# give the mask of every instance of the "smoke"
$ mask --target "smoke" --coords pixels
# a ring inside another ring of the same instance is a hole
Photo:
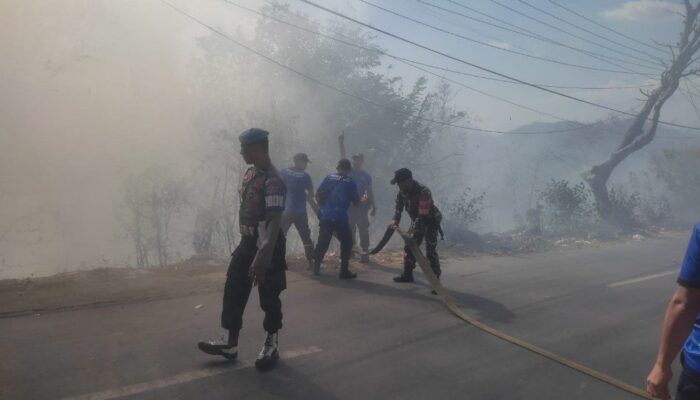
[[[157,2],[126,1],[122,2],[96,1],[49,2],[16,0],[0,3],[0,53],[0,175],[0,236],[0,278],[46,274],[77,268],[125,264],[124,247],[113,213],[121,199],[120,184],[124,177],[148,164],[163,164],[185,168],[191,158],[187,150],[191,145],[192,99],[189,94],[186,66],[193,47],[183,46],[178,29],[165,18],[155,18]]]
[[[623,126],[588,128],[581,136],[517,135],[491,136],[475,135],[425,119],[467,125],[480,119],[456,103],[458,91],[435,82],[402,80],[381,56],[319,39],[269,21],[257,21],[222,2],[198,1],[176,3],[180,7],[298,71],[377,103],[364,102],[323,87],[258,57],[193,22],[160,1],[75,0],[68,2],[7,0],[0,3],[0,139],[0,279],[47,275],[62,271],[138,264],[135,248],[124,222],[126,185],[144,176],[161,177],[184,192],[168,237],[169,260],[178,261],[193,255],[193,228],[214,221],[218,239],[214,240],[212,253],[225,256],[235,238],[235,188],[244,166],[237,153],[236,134],[249,126],[261,126],[271,131],[273,160],[279,168],[286,166],[295,152],[308,152],[313,162],[308,169],[316,184],[333,169],[338,158],[337,136],[345,129],[348,153],[365,152],[367,170],[373,174],[379,214],[373,221],[375,240],[392,213],[396,188],[387,184],[395,168],[411,167],[417,179],[432,188],[438,205],[443,209],[469,186],[474,194],[486,193],[484,216],[472,230],[491,231],[510,229],[537,203],[538,191],[552,178],[579,181],[581,172],[608,153],[620,136],[600,140],[590,147],[590,135],[622,132]],[[371,37],[358,29],[335,23],[330,26],[366,46],[375,45]],[[625,163],[616,178],[647,167],[650,152]],[[289,17],[311,29],[319,29],[304,14]],[[289,18],[285,6],[266,10]],[[524,130],[550,130],[545,123]],[[656,142],[651,150],[667,148]],[[388,104],[389,111],[375,104]]]

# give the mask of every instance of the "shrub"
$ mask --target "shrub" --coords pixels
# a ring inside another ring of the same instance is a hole
[[[474,223],[480,220],[483,216],[485,192],[475,197],[471,193],[471,188],[467,187],[460,195],[448,204],[447,209],[448,216],[453,220],[452,222],[462,226],[467,229]]]
[[[544,225],[545,229],[557,234],[566,233],[573,233],[580,232],[590,225],[593,213],[592,212],[593,208],[590,200],[590,194],[583,182],[573,185],[567,180],[555,180],[553,179],[545,188],[541,193],[541,200],[543,204],[544,218]]]

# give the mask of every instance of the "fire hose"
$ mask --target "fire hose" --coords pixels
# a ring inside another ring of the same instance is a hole
[[[654,398],[641,389],[604,373],[593,369],[525,341],[502,332],[483,323],[463,312],[447,292],[431,269],[429,261],[421,251],[417,244],[407,232],[397,226],[396,230],[404,240],[430,284],[450,312],[465,322],[484,332],[543,357],[586,375],[638,397],[653,400]]]

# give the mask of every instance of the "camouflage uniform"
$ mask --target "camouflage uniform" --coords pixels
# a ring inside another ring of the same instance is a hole
[[[259,229],[263,226],[268,212],[283,212],[286,189],[275,167],[271,165],[266,168],[250,167],[244,175],[242,185],[239,191],[241,203],[239,213],[241,240],[234,252],[228,271],[224,294],[221,324],[224,329],[233,330],[240,330],[242,326],[242,318],[252,287],[252,282],[249,276],[249,270],[256,257],[263,257],[270,261],[260,264],[268,267],[266,279],[262,284],[258,284],[258,289],[261,307],[265,313],[264,328],[269,333],[277,332],[282,326],[282,315],[280,294],[286,287],[285,239],[281,230],[270,255],[262,251],[258,254]]]
[[[436,248],[442,215],[439,210],[434,204],[430,190],[416,181],[414,186],[408,194],[400,190],[397,195],[395,209],[394,220],[398,225],[404,210],[408,213],[412,221],[409,233],[417,244],[420,245],[425,238],[426,246],[426,256],[430,262],[433,271],[439,278],[441,271],[439,257]],[[416,260],[408,247],[406,245],[404,259],[404,276],[412,276],[413,269],[415,268]]]

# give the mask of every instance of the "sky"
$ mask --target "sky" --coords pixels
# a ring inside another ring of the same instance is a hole
[[[400,0],[368,0],[377,5],[454,34],[448,34],[392,14],[357,0],[323,0],[322,5],[423,45],[469,62],[533,83],[565,86],[606,87],[633,86],[627,89],[590,90],[574,89],[555,89],[564,93],[620,110],[629,110],[638,105],[642,96],[636,86],[653,84],[661,68],[645,62],[651,53],[662,59],[669,59],[668,50],[654,50],[604,29],[556,7],[547,0],[470,0],[427,0],[423,2]],[[431,71],[458,82],[458,105],[470,113],[475,124],[481,128],[506,130],[538,121],[574,120],[589,122],[610,116],[612,112],[561,98],[555,95],[519,85],[492,81],[436,70]],[[663,45],[676,42],[681,28],[682,3],[664,0],[579,1],[559,0],[561,4],[590,19],[644,43]],[[218,0],[179,3],[182,7],[222,29],[231,32],[237,28],[249,26],[254,15]],[[376,42],[390,54],[453,70],[482,75],[490,74],[378,33]],[[583,51],[598,53],[597,58],[566,48],[466,19],[455,12],[486,20],[483,14],[501,19],[518,27]],[[696,127],[700,123],[697,114],[685,96],[678,93],[664,110],[663,119]],[[435,82],[438,77],[394,61],[390,63],[394,72],[409,80],[425,75]],[[321,20],[336,18],[327,13],[296,0],[288,2],[292,7]],[[500,48],[590,68],[614,70],[618,72],[583,69],[535,59],[507,52]],[[267,3],[263,0],[238,0],[239,4],[257,9]],[[570,22],[612,41],[607,41],[571,26]],[[600,60],[600,56],[617,58],[616,66]],[[550,114],[546,115],[514,106],[512,102]],[[558,20],[529,6],[538,7],[562,19]],[[577,38],[545,25],[536,20],[581,37]],[[497,100],[477,91],[500,97],[508,101]],[[465,9],[454,3],[470,6],[473,10]],[[447,12],[424,3],[451,10]],[[633,74],[629,70],[648,74]]]
[[[487,44],[491,47],[448,34],[396,16],[357,0],[321,0],[322,5],[423,45],[461,59],[532,83],[565,86],[616,87],[622,86],[634,88],[598,90],[554,89],[566,94],[626,111],[640,104],[641,95],[636,86],[653,84],[661,68],[639,63],[649,58],[644,52],[668,59],[668,51],[656,51],[613,33],[560,9],[547,0],[422,0],[367,0],[372,3],[455,34]],[[457,105],[471,114],[474,125],[484,129],[507,130],[538,121],[553,122],[560,119],[589,122],[610,116],[611,112],[520,85],[486,80],[438,70],[430,70],[458,83],[454,84],[458,90]],[[644,43],[676,43],[681,27],[681,18],[676,14],[683,11],[682,2],[666,0],[597,0],[585,1],[557,0],[561,4],[584,16]],[[252,31],[256,16],[221,0],[168,0],[173,4],[205,22],[229,33]],[[178,38],[178,50],[184,56],[196,54],[195,37],[208,34],[206,29],[173,10],[159,0],[149,0],[136,7],[135,2],[126,2],[142,13],[141,18],[158,16],[161,33],[170,32],[173,38]],[[480,75],[493,76],[488,73],[377,33],[377,43],[390,54],[453,70]],[[615,66],[579,52],[483,24],[430,6],[426,3],[487,21],[483,14],[501,19],[518,27],[578,49],[625,61]],[[683,93],[677,93],[663,111],[664,120],[695,126],[700,125],[700,118]],[[392,71],[410,81],[424,75],[436,83],[440,78],[392,60],[385,61],[392,66]],[[309,14],[321,21],[336,17],[296,0],[286,2],[295,9]],[[500,48],[592,68],[616,70],[621,72],[592,71],[534,59],[504,51]],[[632,49],[593,36],[528,6],[537,7],[595,33]],[[257,9],[267,4],[268,0],[231,0],[236,3]],[[584,38],[586,42],[521,15],[517,11]],[[467,5],[482,14],[460,7],[456,3]],[[512,103],[544,112],[539,113],[516,106]],[[651,73],[643,76],[626,70]],[[493,99],[482,92],[507,100]]]
[[[530,82],[564,86],[586,86],[601,87],[634,86],[652,83],[654,78],[627,73],[617,73],[585,70],[523,57],[462,39],[404,19],[355,0],[325,0],[323,4],[338,11],[355,17],[374,26],[459,58]],[[580,40],[511,11],[489,0],[458,0],[456,2],[570,46],[625,60],[632,64],[615,63],[636,70],[651,70],[635,64],[643,62],[624,53],[644,59],[648,56],[593,36],[531,8],[530,4],[600,35],[638,50],[649,52],[668,59],[667,51],[657,52],[606,30],[556,7],[547,0],[500,0],[501,4],[594,42]],[[601,69],[621,69],[592,57],[561,47],[475,22],[415,1],[395,0],[367,0],[373,3],[420,21],[463,36],[497,46],[538,56]],[[682,3],[662,0],[604,1],[600,0],[580,1],[560,0],[559,3],[597,22],[645,43],[676,43],[681,27],[681,18],[675,13],[683,11]],[[527,87],[434,71],[471,87],[563,118],[587,122],[609,116],[611,112],[571,101]],[[458,103],[470,112],[481,128],[506,130],[536,121],[556,121],[556,119],[529,111],[458,86],[460,93]],[[483,75],[489,74],[388,37],[379,35],[378,42],[391,54],[460,71]],[[642,96],[637,89],[615,90],[597,90],[555,89],[568,94],[618,109],[628,110],[637,105]],[[685,98],[679,93],[664,109],[663,119],[694,126],[700,124],[698,116]],[[482,19],[488,19],[447,0],[424,0],[440,7]],[[419,76],[422,72],[395,62],[397,72],[406,76]],[[321,17],[323,13],[294,1],[294,7]],[[598,47],[597,43],[619,52]]]

